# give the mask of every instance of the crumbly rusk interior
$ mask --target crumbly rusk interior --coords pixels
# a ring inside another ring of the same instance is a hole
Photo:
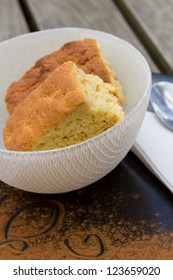
[[[119,121],[124,118],[124,113],[122,108],[119,104],[118,99],[115,95],[115,89],[110,83],[104,83],[102,79],[97,76],[90,74],[86,74],[81,70],[72,62],[67,62],[54,70],[41,85],[30,94],[25,99],[10,116],[6,124],[4,131],[4,142],[8,150],[25,151],[46,150],[69,146],[81,142],[98,134],[109,128]]]

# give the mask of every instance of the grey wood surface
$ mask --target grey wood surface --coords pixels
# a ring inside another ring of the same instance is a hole
[[[159,72],[156,66],[148,54],[145,49],[139,41],[115,5],[112,0],[82,0],[84,1],[78,0],[27,0],[28,6],[34,18],[39,29],[43,29],[59,27],[65,27],[69,26],[74,27],[79,27],[96,29],[111,33],[122,38],[127,40],[140,50],[146,58],[150,65],[152,71]]]
[[[0,0],[0,41],[7,39],[8,39],[17,35],[28,32],[28,27],[20,7],[17,0]]]
[[[123,1],[131,11],[137,19],[145,32],[146,32],[150,39],[158,50],[161,56],[163,56],[166,61],[170,66],[173,71],[173,0],[137,0],[123,0]]]

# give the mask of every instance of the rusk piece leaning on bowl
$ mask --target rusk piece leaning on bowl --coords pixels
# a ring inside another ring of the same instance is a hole
[[[122,108],[119,104],[118,98],[114,96],[116,92],[115,88],[109,83],[104,83],[102,79],[95,75],[90,74],[86,74],[72,62],[67,62],[56,68],[44,81],[44,82],[20,103],[8,120],[4,132],[4,142],[8,150],[23,151],[50,150],[51,149],[60,148],[78,143],[99,134],[124,118],[125,115]]]
[[[83,40],[72,41],[65,44],[58,50],[47,55],[38,60],[34,66],[30,69],[17,81],[12,83],[7,92],[5,100],[7,109],[10,114],[13,112],[17,105],[24,100],[26,96],[27,96],[40,85],[55,68],[65,62],[70,61],[75,62],[78,67],[88,74],[92,74],[97,75],[102,78],[104,82],[110,83],[114,85],[116,89],[116,94],[119,99],[119,102],[122,104],[124,100],[124,96],[121,84],[117,79],[115,73],[108,63],[102,58],[99,45],[97,43],[95,39],[87,38]]]

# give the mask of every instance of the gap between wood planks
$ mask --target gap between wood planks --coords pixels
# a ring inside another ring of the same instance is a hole
[[[171,67],[167,62],[164,57],[160,52],[157,47],[152,41],[140,24],[131,11],[122,0],[112,0],[113,2],[117,7],[129,25],[136,35],[147,51],[160,71],[163,73],[168,74],[173,74],[173,71]]]
[[[35,19],[30,9],[26,0],[18,0],[20,6],[25,18],[28,25],[28,29],[29,27],[30,32],[39,31],[39,28]]]
[[[169,74],[173,74],[173,71],[171,67],[167,62],[164,57],[160,52],[157,47],[152,41],[140,24],[131,11],[122,0],[112,0],[115,5],[119,10],[124,18],[138,38],[145,48],[151,57],[158,68],[162,73]],[[20,5],[28,25],[29,29],[31,32],[40,30],[37,23],[27,2],[27,0],[18,0],[19,4]]]

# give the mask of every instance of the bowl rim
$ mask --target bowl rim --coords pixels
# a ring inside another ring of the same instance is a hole
[[[138,56],[145,66],[147,79],[148,82],[143,95],[142,97],[132,110],[127,114],[126,113],[125,118],[120,121],[109,128],[105,131],[97,135],[78,143],[64,147],[50,150],[30,151],[20,151],[6,150],[1,148],[0,150],[0,154],[11,156],[13,155],[20,156],[24,157],[22,156],[28,155],[28,156],[52,154],[69,150],[72,150],[80,147],[87,144],[87,143],[92,142],[107,135],[109,133],[114,129],[127,121],[127,119],[128,119],[134,115],[143,102],[148,96],[150,92],[152,83],[152,77],[151,70],[149,66],[147,61],[141,52],[129,42],[121,38],[110,33],[94,29],[85,28],[71,27],[64,27],[60,28],[53,28],[22,34],[6,40],[0,42],[0,47],[7,44],[17,41],[26,37],[35,37],[39,34],[44,34],[53,32],[64,31],[64,30],[69,31],[87,31],[92,33],[95,34],[105,35],[109,37],[112,37],[122,43],[126,45],[139,55]]]

